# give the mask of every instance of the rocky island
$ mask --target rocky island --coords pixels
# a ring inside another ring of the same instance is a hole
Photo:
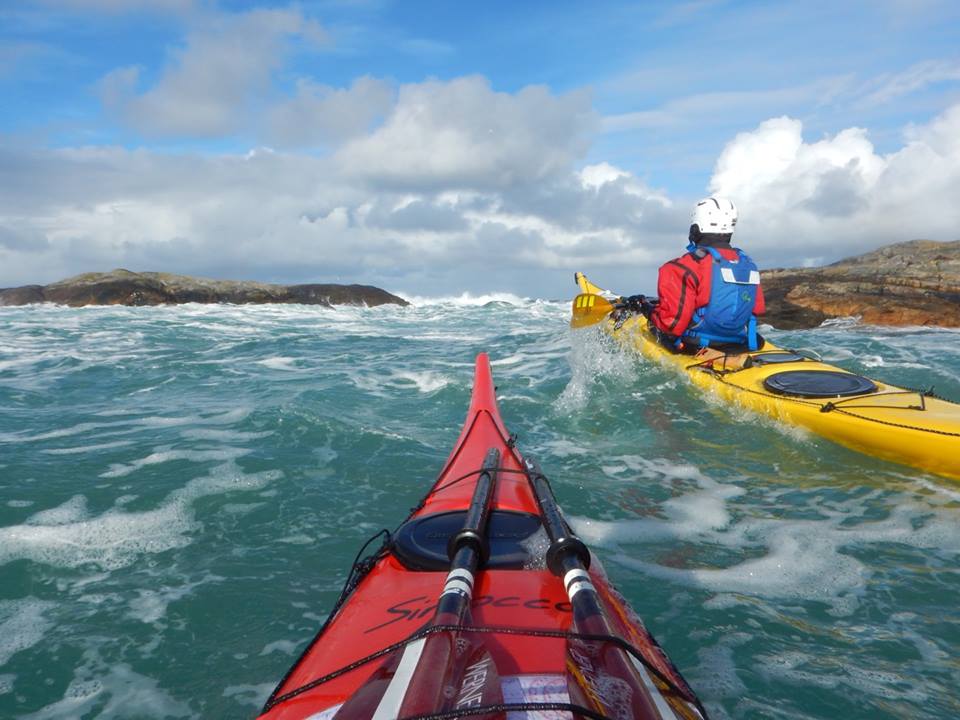
[[[798,269],[777,269],[760,271],[767,308],[763,321],[781,329],[797,329],[816,327],[829,318],[858,316],[863,323],[881,325],[921,325],[960,327],[960,241],[944,242],[913,240],[892,245],[822,267]]]
[[[307,304],[328,306],[348,304],[374,306],[386,304],[409,305],[406,300],[376,287],[363,285],[315,284],[283,285],[246,281],[225,281],[154,272],[139,273],[118,269],[110,272],[81,274],[49,285],[32,285],[0,290],[0,306],[48,302],[76,307],[88,305],[122,305],[137,306],[187,303],[282,304]]]

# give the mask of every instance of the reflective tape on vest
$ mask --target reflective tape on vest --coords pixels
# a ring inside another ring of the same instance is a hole
[[[760,275],[758,271],[754,270],[750,271],[749,278],[744,281],[737,280],[732,269],[728,267],[721,267],[720,270],[723,280],[728,283],[735,284],[756,285],[760,285]]]

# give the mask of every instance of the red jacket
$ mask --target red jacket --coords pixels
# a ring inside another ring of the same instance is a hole
[[[698,257],[698,253],[690,252],[661,266],[658,278],[658,291],[659,303],[650,318],[661,331],[679,337],[687,330],[695,310],[708,304],[711,291],[713,256],[706,252],[703,257]],[[758,287],[754,314],[758,315],[765,312],[765,304],[762,288]],[[724,258],[732,260],[737,259],[737,252],[731,247],[714,247]]]

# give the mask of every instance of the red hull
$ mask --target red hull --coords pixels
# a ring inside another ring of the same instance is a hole
[[[446,569],[412,570],[391,550],[379,559],[275,691],[262,718],[277,720],[333,718],[334,710],[356,693],[383,664],[383,659],[370,661],[296,695],[296,691],[384,648],[402,642],[432,619],[447,575]],[[472,400],[462,432],[434,486],[409,521],[469,507],[478,471],[490,447],[501,451],[492,509],[539,515],[538,505],[524,470],[523,458],[513,446],[499,413],[488,358],[482,353],[477,359]],[[476,627],[506,627],[569,632],[573,616],[563,582],[544,567],[508,569],[482,569],[477,573],[469,623]],[[482,638],[504,687],[506,700],[525,686],[531,698],[538,692],[558,703],[562,690],[581,669],[570,663],[566,638],[493,633]],[[643,658],[691,698],[690,690],[621,596],[613,589],[595,556],[589,570],[614,632],[640,651]],[[653,688],[664,685],[647,672],[644,679],[664,710],[661,717],[700,718],[700,714],[675,692],[657,693]],[[553,716],[572,717],[570,712]],[[541,713],[530,717],[552,717]]]

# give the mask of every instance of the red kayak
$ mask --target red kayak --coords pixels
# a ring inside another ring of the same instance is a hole
[[[268,699],[261,716],[270,720],[371,720],[467,718],[548,720],[581,718],[703,720],[708,716],[696,696],[623,598],[611,585],[599,562],[565,523],[548,482],[534,461],[520,455],[499,414],[488,356],[477,356],[472,402],[462,431],[434,486],[402,525],[370,557],[355,564],[343,592],[325,624]]]

